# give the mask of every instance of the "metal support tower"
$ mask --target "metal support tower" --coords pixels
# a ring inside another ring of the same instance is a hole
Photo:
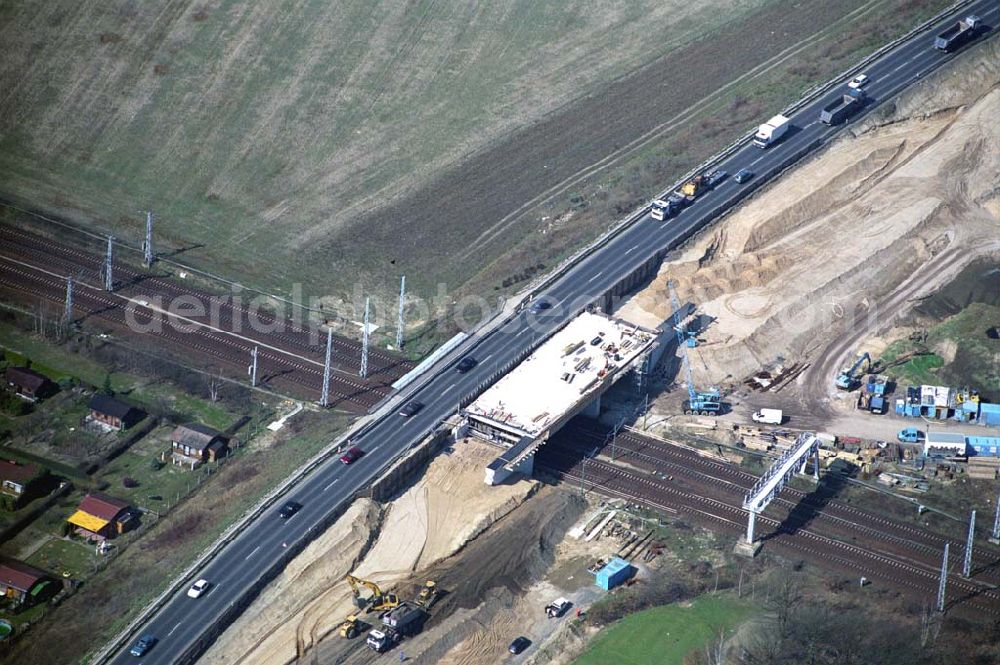
[[[403,337],[404,331],[405,296],[405,275],[401,277],[401,282],[399,298],[396,338],[396,349],[402,349],[404,341]]]
[[[969,578],[971,574],[972,554],[973,550],[974,534],[976,511],[972,509],[971,513],[963,563],[963,577]]]
[[[108,236],[107,249],[104,270],[104,274],[105,290],[109,292],[113,292],[113,252],[114,236]]]
[[[64,323],[68,325],[72,321],[73,303],[73,292],[74,282],[72,276],[68,276],[67,280],[65,304],[64,319]]]
[[[1000,540],[1000,490],[998,490],[996,513],[992,533],[992,540]]]
[[[321,406],[326,407],[329,405],[329,385],[331,370],[332,342],[332,328],[328,328],[328,334],[325,358],[324,369],[323,382],[320,402]]]
[[[153,227],[153,215],[151,211],[145,211],[146,215],[146,227],[145,240],[143,245],[144,257],[144,265],[148,268],[152,265],[155,259],[154,256],[152,239]]]
[[[369,326],[370,310],[370,298],[366,298],[363,325],[362,353],[361,364],[359,375],[363,378],[367,378],[368,368],[369,338],[370,336]]]
[[[950,544],[946,542],[943,556],[940,576],[937,603],[937,612],[943,612],[945,607],[947,572],[949,553],[949,548]]]
[[[257,387],[258,365],[258,348],[256,345],[252,351],[251,358],[252,356],[252,362],[249,368],[249,374],[251,378],[251,387]]]
[[[749,512],[746,542],[753,545],[755,536],[755,519],[779,493],[798,468],[804,471],[805,465],[811,455],[814,459],[814,477],[818,480],[818,452],[819,440],[814,434],[806,432],[799,435],[795,446],[784,452],[755,484],[745,496],[742,507]]]

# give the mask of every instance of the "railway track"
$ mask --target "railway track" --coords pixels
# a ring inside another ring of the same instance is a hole
[[[126,312],[127,299],[120,295],[111,294],[81,281],[74,291],[74,309],[76,313],[99,318],[118,329],[135,334],[150,334],[179,351],[194,351],[234,368],[242,378],[254,344],[252,340],[247,340],[200,326],[190,326],[194,332],[184,332],[170,325],[158,326],[157,330],[146,333],[134,333],[132,323],[148,327],[157,315],[142,306],[132,309],[131,322]],[[13,262],[0,254],[0,290],[15,299],[40,299],[53,303],[57,312],[64,306],[65,286],[63,280],[40,269]],[[296,391],[314,399],[321,393],[323,367],[266,347],[258,352],[259,375],[271,378],[274,383],[293,386]],[[330,383],[332,405],[356,411],[370,409],[390,392],[386,386],[365,384],[362,380],[332,373]]]
[[[673,486],[670,481],[620,467],[602,460],[590,459],[584,460],[578,455],[555,446],[541,448],[536,464],[542,469],[567,482],[582,484],[606,493],[655,507],[672,509],[712,528],[741,536],[745,531],[747,512],[722,500]],[[836,539],[809,529],[783,530],[781,520],[762,515],[757,518],[758,532],[767,542],[767,548],[775,547],[823,566],[834,565],[877,581],[882,580],[924,599],[936,596],[939,570],[934,567],[899,558]],[[1000,617],[1000,591],[951,574],[949,578],[949,596],[952,606]]]
[[[965,538],[948,538],[913,525],[891,519],[839,501],[819,499],[812,494],[787,486],[772,504],[786,516],[797,510],[813,510],[809,518],[821,521],[827,527],[884,549],[887,554],[910,557],[927,565],[939,566],[942,552],[946,543],[950,543],[952,553],[964,552]],[[694,477],[699,487],[710,486],[736,503],[741,501],[744,494],[756,481],[758,477],[731,464],[700,455],[684,447],[668,443],[625,430],[619,433],[615,443],[616,458],[626,460],[631,465],[649,472],[673,475],[682,482],[684,478]],[[1000,570],[995,569],[1000,559],[1000,553],[974,546],[972,561],[973,577],[1000,587]],[[598,427],[577,423],[555,437],[556,443],[565,443],[570,440],[584,441],[584,447],[591,447],[606,440],[608,432]]]
[[[325,340],[297,322],[275,316],[270,312],[258,309],[250,310],[231,295],[211,295],[118,262],[115,266],[116,292],[136,298],[160,297],[165,304],[182,297],[189,301],[193,298],[202,303],[205,315],[190,318],[231,331],[298,355],[306,355],[322,364],[325,354]],[[61,276],[72,276],[100,284],[100,269],[104,260],[102,255],[66,245],[7,225],[0,225],[0,255],[44,268]],[[369,350],[369,383],[390,384],[414,367],[411,363],[379,350]],[[334,334],[333,343],[335,370],[356,376],[360,368],[361,344],[355,341]]]

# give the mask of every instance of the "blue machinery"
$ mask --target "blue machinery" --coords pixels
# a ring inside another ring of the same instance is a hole
[[[683,411],[687,414],[714,415],[721,410],[721,392],[719,388],[714,387],[702,392],[695,390],[687,349],[690,344],[687,332],[681,324],[681,307],[672,280],[668,285],[673,311],[673,324],[684,367],[685,377],[688,393],[688,399],[685,403]]]

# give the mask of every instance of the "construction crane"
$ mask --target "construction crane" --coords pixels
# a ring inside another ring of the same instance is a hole
[[[345,578],[351,587],[355,603],[361,611],[370,612],[389,610],[399,606],[400,602],[397,596],[391,593],[384,593],[376,583],[349,575]],[[373,594],[367,598],[363,598],[361,594],[361,587],[365,588]]]
[[[688,394],[688,399],[684,404],[684,414],[717,415],[721,409],[721,390],[715,386],[705,391],[699,391],[695,389],[688,354],[687,332],[681,322],[681,306],[673,282],[669,281],[668,286],[673,310],[674,328],[683,363]]]
[[[872,363],[870,355],[866,352],[860,354],[852,366],[841,369],[834,383],[838,389],[845,390],[852,390],[860,384],[860,377],[867,370],[872,369]],[[866,370],[859,371],[859,368],[867,362]]]

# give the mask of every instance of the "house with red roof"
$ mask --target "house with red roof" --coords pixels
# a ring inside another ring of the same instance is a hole
[[[0,557],[0,595],[12,601],[16,605],[43,600],[55,594],[58,590],[60,585],[46,572],[18,560],[6,557]]]
[[[11,510],[32,499],[41,489],[42,482],[47,474],[47,469],[34,464],[24,464],[11,460],[0,460],[0,495],[11,498],[3,501],[8,502]]]
[[[80,535],[91,540],[105,540],[124,533],[138,526],[138,511],[132,508],[128,502],[100,493],[95,492],[87,495],[81,502],[76,512],[68,518],[68,522],[75,527],[76,532]]]

